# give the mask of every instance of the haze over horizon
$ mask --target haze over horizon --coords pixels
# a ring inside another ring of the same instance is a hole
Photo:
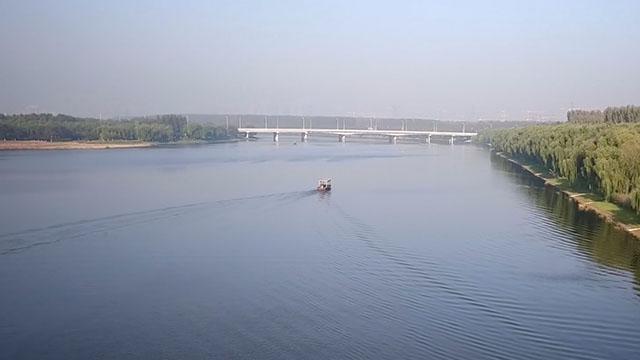
[[[266,4],[258,1],[183,1],[95,2],[67,1],[48,2],[8,0],[0,3],[0,113],[53,112],[96,117],[166,113],[249,113],[432,118],[464,120],[491,119],[523,120],[527,117],[561,121],[570,107],[599,108],[640,102],[640,26],[638,1],[539,1],[531,3],[503,1],[480,4],[474,1],[438,2],[404,1],[398,4],[373,1],[337,2],[280,1]]]

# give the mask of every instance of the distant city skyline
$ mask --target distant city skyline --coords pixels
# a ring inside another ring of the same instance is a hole
[[[599,1],[476,2],[471,0],[448,3],[421,1],[384,2],[374,1],[281,2],[237,1],[154,1],[97,3],[65,0],[56,2],[8,1],[0,3],[0,113],[50,112],[102,118],[169,113],[182,114],[263,114],[416,118],[469,121],[486,120],[563,120],[569,108],[591,109],[640,103],[640,24],[637,20],[640,2],[627,0]]]

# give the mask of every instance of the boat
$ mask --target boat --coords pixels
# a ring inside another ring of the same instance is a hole
[[[321,179],[318,181],[318,185],[316,189],[317,191],[324,192],[331,191],[332,188],[331,179]]]

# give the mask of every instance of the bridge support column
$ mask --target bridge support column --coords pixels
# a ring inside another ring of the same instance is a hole
[[[389,138],[389,143],[392,144],[396,144],[397,142],[397,136],[390,135]]]
[[[427,139],[425,140],[427,144],[430,144],[431,142],[431,135],[429,135],[425,138]]]
[[[278,132],[274,132],[273,135],[273,140],[274,142],[278,142],[279,140],[279,134]]]
[[[454,136],[451,136],[450,140],[449,141],[449,142],[452,146],[454,143]]]
[[[346,135],[338,134],[338,141],[342,143],[345,143],[346,141]]]
[[[245,138],[248,139],[249,139],[250,135],[250,133],[248,132],[245,133]]]
[[[308,134],[307,132],[303,132],[302,134],[301,132],[301,140],[302,142],[306,142],[308,139]]]

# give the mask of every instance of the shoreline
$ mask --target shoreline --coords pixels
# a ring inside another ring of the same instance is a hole
[[[149,142],[114,142],[92,141],[56,141],[52,142],[39,140],[4,140],[0,142],[0,151],[34,150],[90,150],[113,149],[136,148],[147,148],[156,146],[156,144]]]
[[[617,228],[624,231],[640,240],[640,219],[636,219],[636,222],[625,222],[619,219],[613,212],[632,213],[631,210],[625,209],[616,204],[602,200],[600,195],[593,193],[585,193],[577,192],[566,186],[562,186],[562,179],[555,177],[551,177],[545,176],[542,172],[538,172],[531,166],[525,164],[503,153],[490,149],[494,154],[516,165],[523,170],[533,176],[544,181],[544,185],[555,189],[561,193],[567,198],[577,204],[578,210],[593,213],[603,220],[613,225]]]
[[[160,143],[140,141],[117,141],[113,142],[97,141],[54,141],[54,142],[39,140],[0,140],[0,151],[40,150],[94,150],[117,149],[148,148],[178,146],[184,146],[223,143],[236,141],[233,139],[223,139],[225,140],[210,141],[206,142],[200,141],[183,141],[172,143]]]

